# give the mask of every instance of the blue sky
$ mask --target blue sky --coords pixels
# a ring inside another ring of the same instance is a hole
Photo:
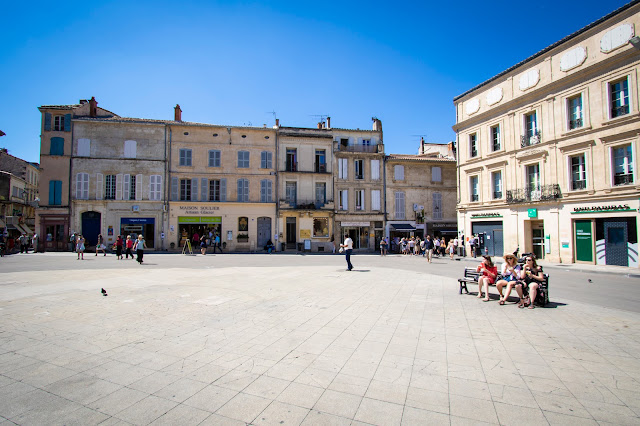
[[[181,104],[183,120],[228,125],[274,125],[273,110],[284,126],[314,127],[318,120],[314,115],[331,115],[332,127],[371,128],[371,116],[382,119],[386,153],[416,153],[421,135],[429,142],[445,143],[456,138],[451,126],[455,123],[454,97],[627,3],[623,0],[594,1],[586,0],[519,2],[508,1],[408,2],[348,1],[337,2],[273,1],[195,1],[7,2],[3,7],[3,23],[0,27],[0,129],[6,133],[0,142],[12,154],[30,161],[39,161],[40,104],[70,104],[95,96],[100,106],[123,116],[172,120],[175,103]]]

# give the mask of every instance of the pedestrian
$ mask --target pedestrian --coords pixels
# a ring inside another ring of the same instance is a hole
[[[123,243],[124,243],[121,235],[118,235],[115,244],[115,246],[117,258],[119,260],[121,260],[123,256],[122,257]]]
[[[72,252],[74,252],[76,248],[77,237],[74,231],[72,233],[69,239],[69,250]],[[49,241],[51,241],[50,239]]]
[[[35,234],[32,237],[32,244],[34,252],[35,254],[38,250],[38,248],[39,238],[37,233],[33,233]]]
[[[434,249],[434,244],[432,240],[430,235],[428,235],[425,242],[425,248],[426,256],[428,263],[431,263]]]
[[[385,237],[382,237],[380,243],[380,248],[381,256],[386,256],[387,250],[388,245]]]
[[[475,235],[472,234],[471,238],[470,238],[469,242],[471,253],[473,258],[475,258],[477,257],[476,250],[476,239]]]
[[[106,246],[104,244],[104,240],[102,234],[99,234],[97,238],[96,251],[95,255],[97,256],[98,255],[98,251],[102,251],[104,255],[105,257],[106,255],[106,249],[105,251]]]
[[[19,238],[20,249],[20,253],[28,253],[28,236],[27,238],[26,234],[22,233]]]
[[[455,249],[454,240],[449,240],[449,243],[447,249],[450,255],[450,259],[453,260],[454,258]]]
[[[347,235],[345,239],[343,244],[339,246],[344,249],[345,256],[348,268],[347,271],[351,271],[353,269],[353,265],[351,263],[350,259],[353,247],[353,240]]]
[[[202,255],[206,255],[206,252],[207,246],[205,238],[202,238],[201,242],[200,240],[200,250]]]
[[[136,259],[141,265],[143,262],[143,251],[145,247],[145,240],[144,240],[142,235],[140,234],[137,239],[134,246],[134,250],[135,250],[137,255],[137,259]]]
[[[193,234],[192,241],[194,246],[198,246],[200,241],[200,237],[197,231]]]
[[[134,260],[133,252],[132,252],[134,244],[134,241],[132,240],[130,235],[127,235],[126,241],[125,246],[126,244],[126,259],[128,259],[130,255],[132,260],[133,258]]]
[[[437,255],[435,256],[440,256],[440,241],[438,237],[434,237],[433,241],[434,247],[433,254]]]
[[[214,255],[216,252],[216,250],[219,250],[221,254],[222,253],[221,244],[221,239],[218,233],[215,235],[214,244]]]
[[[78,234],[76,242],[76,246],[77,258],[78,260],[82,260],[84,259],[83,254],[84,256],[85,246],[85,241],[84,237],[80,234]]]

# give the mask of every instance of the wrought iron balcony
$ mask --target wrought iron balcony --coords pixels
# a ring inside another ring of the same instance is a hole
[[[338,147],[339,151],[344,152],[352,152],[373,153],[378,153],[378,145],[347,145],[339,144]]]
[[[327,164],[325,163],[314,163],[314,169],[316,173],[326,173],[327,171]]]
[[[506,201],[511,204],[550,201],[558,199],[562,197],[559,184],[551,184],[553,185],[535,186],[527,186],[524,188],[512,190],[507,190],[506,195]]]
[[[493,199],[501,199],[503,195],[502,192],[503,191],[494,191],[493,194]]]
[[[541,142],[541,133],[540,131],[536,131],[533,135],[522,135],[521,138],[521,147],[525,148],[524,147],[533,145],[537,144]]]
[[[571,120],[569,122],[569,129],[572,130],[580,128],[583,126],[583,122],[582,118],[577,118],[579,119]]]
[[[479,195],[477,194],[472,194],[471,197],[471,202],[475,202],[479,201]]]
[[[285,167],[285,171],[290,172],[294,172],[298,171],[298,163],[294,161],[287,161]]]
[[[634,174],[631,173],[627,174],[616,174],[614,177],[614,185],[618,186],[619,185],[623,185],[632,184],[633,182],[633,175]]]
[[[280,199],[280,208],[287,208],[291,209],[304,210],[314,210],[329,209],[333,209],[332,200],[323,201],[315,200],[298,200]]]

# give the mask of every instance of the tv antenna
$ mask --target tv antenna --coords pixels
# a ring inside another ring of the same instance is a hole
[[[310,116],[319,118],[320,120],[320,122],[324,123],[326,122],[326,118],[330,116],[327,114],[318,114],[316,115],[310,115]]]
[[[275,123],[277,118],[276,111],[270,111],[265,113],[271,114],[273,115],[274,121],[274,125]]]

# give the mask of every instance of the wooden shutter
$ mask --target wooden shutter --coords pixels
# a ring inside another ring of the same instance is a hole
[[[371,193],[371,210],[378,211],[380,210],[380,190],[372,190]]]
[[[177,177],[172,177],[171,180],[171,201],[178,201],[179,199],[179,182]]]
[[[45,113],[44,116],[44,130],[47,131],[51,131],[51,127],[52,115],[49,113]]]
[[[208,201],[209,197],[208,196],[208,179],[204,178],[201,178],[201,192],[200,201]]]
[[[82,198],[88,200],[89,198],[89,176],[88,172],[83,174],[82,191]]]
[[[122,200],[123,198],[123,175],[121,174],[117,174],[116,177],[116,194],[115,199],[118,200]]]
[[[62,181],[55,181],[55,198],[54,200],[56,205],[61,205],[61,197],[62,185]]]
[[[130,189],[131,183],[130,174],[124,174],[123,177],[123,199],[125,200],[129,200],[130,198]]]
[[[51,180],[49,182],[49,205],[55,205],[55,181]]]
[[[136,186],[135,191],[136,189],[135,200],[138,201],[143,200],[143,176],[142,174],[138,174],[137,176],[136,174]]]
[[[220,179],[220,201],[227,201],[227,191],[226,187],[227,187],[226,183],[226,178],[222,178],[224,179]]]
[[[192,178],[191,181],[191,201],[198,201],[198,179],[196,178]]]
[[[75,198],[78,199],[82,199],[82,184],[83,182],[82,173],[78,173],[76,174],[75,187]]]
[[[371,180],[379,180],[380,178],[380,160],[376,159],[372,160],[371,161]]]
[[[103,199],[104,179],[103,174],[99,173],[97,173],[96,178],[96,199],[99,200]]]
[[[71,114],[65,114],[64,117],[64,131],[66,132],[70,132],[71,130]]]

